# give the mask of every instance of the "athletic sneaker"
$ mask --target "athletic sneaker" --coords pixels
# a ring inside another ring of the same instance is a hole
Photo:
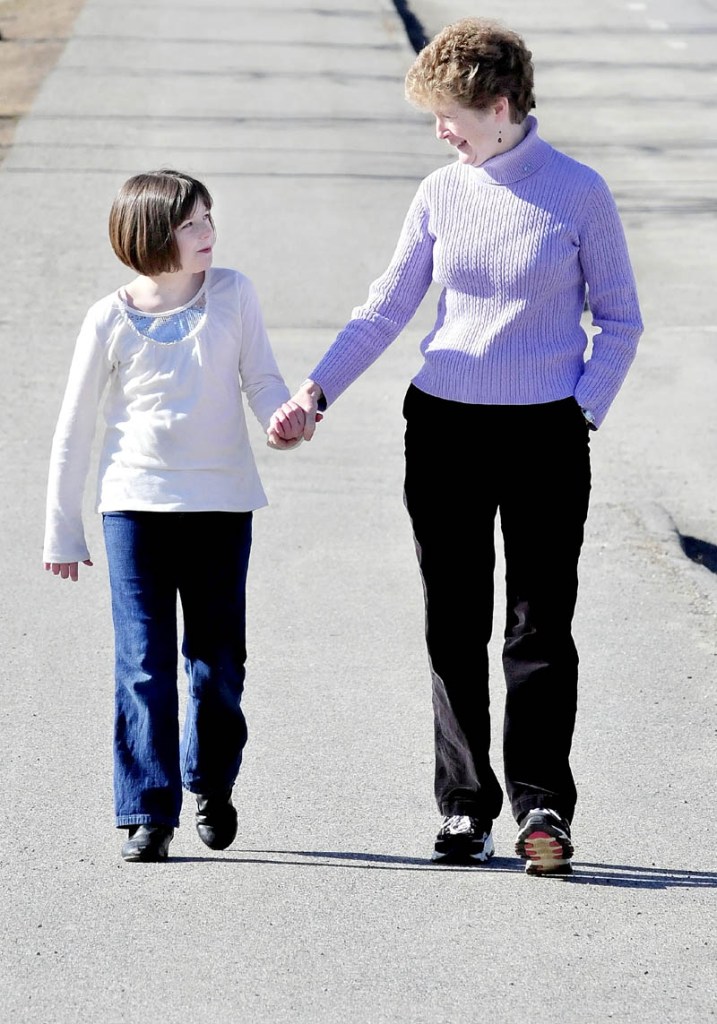
[[[571,837],[569,823],[556,812],[548,808],[536,808],[528,812],[523,820],[516,840],[515,849],[518,856],[526,860],[526,873],[530,875],[558,874],[565,875],[572,873],[571,859],[574,853]]]
[[[494,855],[494,844],[491,832],[491,823],[466,815],[445,816],[435,842],[435,848],[431,859],[448,863],[484,863]]]

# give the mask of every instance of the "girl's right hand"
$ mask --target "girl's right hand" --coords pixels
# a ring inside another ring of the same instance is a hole
[[[78,570],[79,562],[54,563],[44,563],[45,570],[50,571],[57,576],[59,575],[62,579],[69,579],[76,583],[78,579]],[[81,563],[88,566],[92,566],[93,562],[88,558]]]
[[[291,399],[277,409],[271,417],[268,433],[268,438],[270,446],[278,448],[294,447],[299,440],[303,439],[306,417],[303,409]]]
[[[296,393],[273,414],[270,426],[270,432],[279,437],[287,440],[300,437],[308,441],[313,437],[316,425],[323,419],[323,412],[318,411],[319,400],[323,397],[322,389],[316,382],[307,378]]]

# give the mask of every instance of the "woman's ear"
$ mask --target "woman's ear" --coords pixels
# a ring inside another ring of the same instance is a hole
[[[509,120],[510,114],[510,107],[509,100],[504,96],[500,96],[493,102],[493,109],[496,117],[507,117]]]

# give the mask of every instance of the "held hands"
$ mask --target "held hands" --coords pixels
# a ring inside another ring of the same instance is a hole
[[[305,424],[305,411],[291,399],[277,409],[271,418],[269,428],[267,432],[267,443],[270,447],[280,450],[287,450],[298,446],[303,439]]]
[[[318,410],[318,403],[322,395],[321,388],[314,381],[306,380],[292,398],[281,406],[272,416],[267,434],[267,444],[271,447],[284,450],[295,447],[303,440],[311,440],[315,430],[315,425],[322,420],[323,416]]]
[[[52,572],[55,576],[59,576],[63,579],[69,579],[74,582],[78,582],[78,562],[54,563],[46,563],[44,565],[44,569]],[[81,563],[87,566],[92,566],[93,562],[88,558]]]

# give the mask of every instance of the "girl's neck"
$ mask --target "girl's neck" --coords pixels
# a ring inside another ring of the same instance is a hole
[[[202,286],[205,276],[204,272],[191,274],[180,271],[173,273],[165,273],[153,276],[139,276],[123,289],[134,307],[143,312],[152,313],[161,313],[184,306],[195,296]]]

